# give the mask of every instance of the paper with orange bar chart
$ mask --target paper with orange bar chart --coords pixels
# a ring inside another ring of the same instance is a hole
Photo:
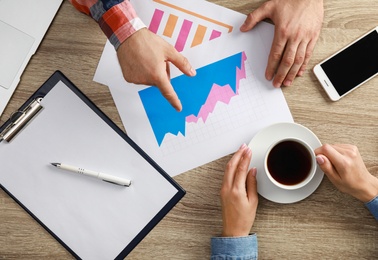
[[[268,56],[273,37],[273,25],[261,23],[249,33],[240,33],[239,28],[246,16],[202,0],[181,1],[175,0],[164,1],[160,0],[140,0],[132,2],[139,15],[151,31],[159,35],[168,41],[187,57],[198,74],[194,77],[185,76],[176,68],[171,65],[171,82],[182,103],[183,110],[177,113],[155,87],[130,84],[124,80],[113,48],[105,48],[98,68],[108,67],[108,72],[103,71],[102,82],[108,85],[128,135],[140,146],[164,169],[172,176],[179,174],[212,161],[236,151],[242,143],[248,143],[260,129],[277,122],[293,122],[292,117],[281,90],[274,88],[264,75]]]
[[[155,33],[174,46],[180,52],[186,49],[192,48],[202,43],[216,39],[225,35],[239,31],[239,28],[244,21],[245,16],[239,13],[212,3],[202,0],[130,0],[138,15],[150,31]],[[117,73],[112,66],[108,66],[115,58],[115,52],[113,47],[108,40],[105,46],[104,51],[95,74],[94,80],[103,84],[108,85],[108,79]]]

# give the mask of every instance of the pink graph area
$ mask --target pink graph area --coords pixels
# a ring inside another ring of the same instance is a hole
[[[221,36],[221,32],[216,30],[213,30],[210,37],[210,40],[212,40]]]
[[[241,79],[246,79],[245,62],[247,58],[244,52],[242,54],[241,70],[236,66],[236,94],[228,84],[224,86],[220,86],[216,84],[213,84],[207,99],[205,103],[201,108],[197,116],[191,115],[186,117],[186,123],[197,123],[200,117],[203,121],[205,123],[210,113],[212,113],[217,103],[218,102],[222,102],[229,105],[231,98],[239,94],[239,84]]]
[[[193,23],[192,22],[185,19],[184,20],[175,45],[176,50],[179,52],[183,51],[184,48],[190,31],[191,27]]]
[[[149,26],[149,30],[152,32],[156,34],[160,25],[162,19],[164,14],[164,11],[157,9],[156,9],[154,13]]]

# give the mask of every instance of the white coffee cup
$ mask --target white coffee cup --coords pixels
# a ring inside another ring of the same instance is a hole
[[[314,176],[317,168],[316,157],[314,152],[310,145],[309,145],[304,141],[297,138],[290,137],[275,141],[267,150],[264,163],[265,171],[268,177],[273,184],[280,188],[288,190],[293,190],[301,188],[308,184]]]

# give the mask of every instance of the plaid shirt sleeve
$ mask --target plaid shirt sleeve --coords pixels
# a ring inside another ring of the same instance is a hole
[[[146,27],[136,13],[131,3],[127,0],[70,0],[73,6],[78,10],[90,16],[97,21],[100,27],[116,50],[127,38],[137,31]]]

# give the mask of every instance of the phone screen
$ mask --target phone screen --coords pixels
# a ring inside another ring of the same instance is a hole
[[[351,45],[328,60],[324,62],[321,66],[338,93],[341,96],[371,77],[378,73],[378,34],[376,29]]]

